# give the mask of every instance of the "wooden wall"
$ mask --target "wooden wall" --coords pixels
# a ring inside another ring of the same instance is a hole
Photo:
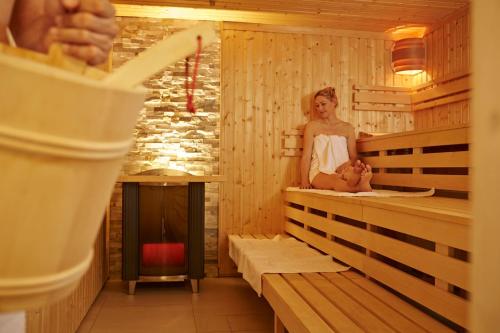
[[[500,26],[498,22],[500,15],[500,1],[479,0],[472,3],[474,28],[473,27],[474,53],[473,68],[474,72],[473,81],[474,86],[473,95],[473,122],[472,139],[474,143],[473,158],[474,171],[472,175],[474,180],[473,213],[475,218],[472,235],[473,269],[471,278],[472,284],[472,323],[471,332],[498,332],[500,327],[500,319],[498,315],[500,307],[500,290],[498,282],[500,278],[500,250],[498,245],[500,232],[499,218],[500,214],[500,207],[498,199],[498,187],[500,183],[500,156],[497,151],[500,144],[500,99],[498,95],[498,79],[500,75],[500,44],[497,37],[500,33]]]
[[[27,311],[26,333],[60,333],[75,332],[102,288],[107,278],[107,270],[106,227],[104,223],[97,237],[94,247],[94,258],[89,269],[82,278],[79,284],[72,294],[60,301],[42,308],[33,310]]]
[[[470,73],[471,59],[471,44],[470,37],[471,33],[470,16],[470,11],[466,8],[448,19],[442,25],[438,26],[425,37],[427,52],[427,56],[426,73],[415,76],[414,85],[418,85],[433,80],[443,80],[464,73]],[[415,129],[421,129],[432,128],[442,126],[468,123],[470,118],[470,101],[463,101],[426,110],[415,112]]]
[[[359,130],[374,132],[395,132],[413,129],[412,115],[408,113],[352,112],[352,84],[398,86],[410,86],[410,79],[393,74],[390,64],[390,50],[392,42],[385,40],[383,34],[315,29],[300,31],[277,27],[272,28],[248,24],[224,24],[222,32],[222,91],[221,152],[222,172],[228,180],[222,185],[219,238],[219,267],[221,276],[234,273],[234,267],[228,256],[227,235],[233,233],[276,233],[282,230],[284,216],[282,209],[282,190],[298,180],[298,158],[280,157],[281,138],[283,130],[299,128],[308,121],[311,111],[311,96],[316,91],[329,85],[336,87],[339,100],[337,113],[340,118],[350,122]]]

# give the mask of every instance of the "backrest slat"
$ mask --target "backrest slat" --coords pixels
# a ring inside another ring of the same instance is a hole
[[[376,185],[407,188],[433,188],[441,190],[464,192],[469,192],[469,126],[459,126],[398,133],[375,137],[358,139],[357,144],[357,149],[364,162],[375,168],[372,184]]]

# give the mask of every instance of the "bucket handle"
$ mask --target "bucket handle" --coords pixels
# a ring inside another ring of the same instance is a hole
[[[115,87],[124,88],[132,88],[140,84],[150,77],[166,67],[194,53],[198,46],[197,37],[201,36],[204,47],[216,41],[217,37],[212,23],[199,23],[191,28],[176,33],[159,42],[126,63],[104,79],[104,84]]]

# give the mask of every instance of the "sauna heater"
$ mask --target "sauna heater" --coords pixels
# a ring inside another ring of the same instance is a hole
[[[204,276],[204,183],[123,183],[123,236],[122,240],[123,252],[123,280],[128,282],[129,288],[129,294],[134,294],[137,282],[184,281],[186,278],[191,280],[193,292],[198,292],[199,286],[199,280]]]

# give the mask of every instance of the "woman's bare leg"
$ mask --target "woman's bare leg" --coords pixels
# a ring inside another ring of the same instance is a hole
[[[371,166],[367,164],[361,173],[359,183],[353,186],[349,184],[346,180],[342,179],[342,176],[338,174],[333,174],[329,175],[324,173],[320,173],[313,179],[312,184],[313,188],[320,189],[327,189],[344,192],[368,192],[372,191],[370,183],[371,179],[373,175]]]
[[[357,185],[353,186],[348,184],[346,180],[342,179],[340,175],[334,174],[329,175],[324,173],[320,173],[313,179],[312,184],[313,188],[320,189],[326,189],[344,192],[359,192],[359,186]]]

